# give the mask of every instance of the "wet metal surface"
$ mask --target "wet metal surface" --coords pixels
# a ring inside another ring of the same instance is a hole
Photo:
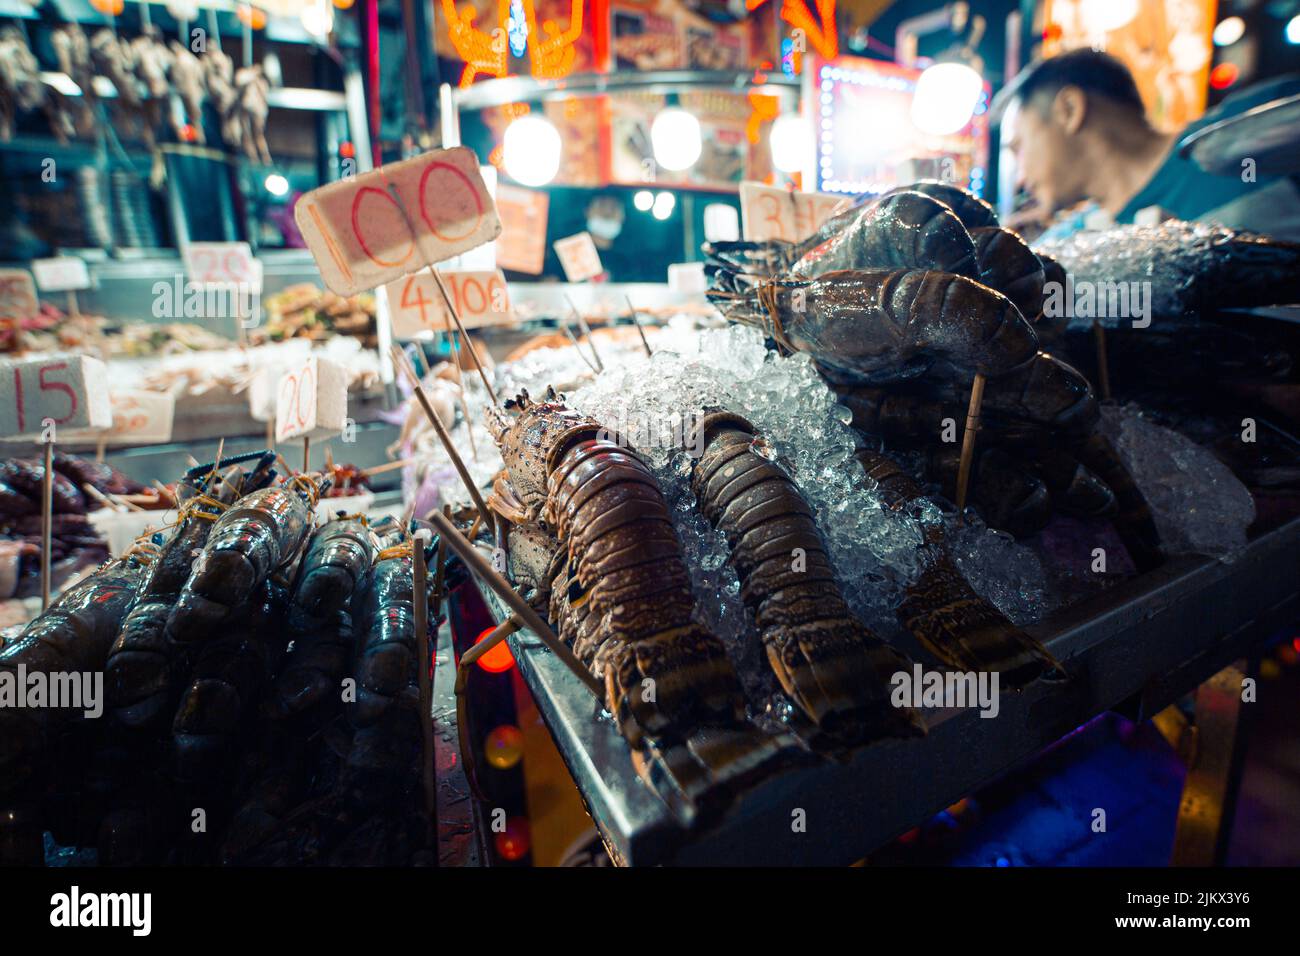
[[[999,716],[983,720],[975,710],[927,713],[931,733],[922,740],[887,741],[862,749],[848,761],[788,771],[768,779],[739,798],[718,825],[694,833],[683,826],[634,772],[628,748],[585,688],[526,630],[508,639],[516,662],[614,860],[622,865],[689,864],[848,864],[1023,762],[1099,714],[1114,709],[1142,721],[1234,661],[1300,611],[1300,519],[1256,539],[1230,563],[1197,558],[1175,558],[1161,568],[1029,628],[1068,669],[1072,679],[1064,684],[1037,683],[1018,695],[1003,695]],[[791,822],[800,809],[806,826],[800,832]],[[489,607],[502,620],[500,604],[487,593]]]

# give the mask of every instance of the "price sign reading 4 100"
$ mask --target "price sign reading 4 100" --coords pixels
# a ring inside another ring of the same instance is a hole
[[[501,222],[483,180],[475,154],[465,147],[432,151],[347,180],[323,186],[303,196],[294,207],[296,221],[328,287],[338,295],[350,295],[373,288],[493,240],[501,233]]]

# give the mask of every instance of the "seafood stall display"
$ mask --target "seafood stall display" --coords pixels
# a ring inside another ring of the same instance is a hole
[[[170,862],[269,864],[352,863],[429,864],[436,854],[420,791],[417,644],[430,639],[415,624],[438,620],[412,614],[412,552],[428,543],[399,521],[345,515],[316,528],[311,509],[331,480],[318,474],[278,475],[273,452],[196,467],[183,477],[175,521],[90,573],[0,648],[0,670],[13,677],[69,671],[103,672],[106,691],[103,720],[50,709],[0,711],[4,862],[13,864],[65,856],[114,865]]]
[[[466,868],[791,866],[887,877],[871,898],[898,918],[934,921],[930,866],[952,868],[948,906],[995,914],[1014,891],[1025,928],[1102,923],[1151,912],[1178,928],[1264,912],[1251,880],[1168,881],[1211,900],[1166,899],[1154,867],[1300,865],[1300,762],[1294,717],[1300,647],[1300,162],[1289,158],[1298,81],[1277,66],[1278,36],[1300,43],[1300,0],[1179,4],[906,0],[865,4],[697,0],[216,3],[0,4],[0,750],[0,866],[29,868],[10,894],[14,920],[196,939],[204,916],[272,943],[405,921],[427,935],[460,918]],[[525,926],[532,893],[476,898],[469,922]],[[1095,871],[1057,898],[1054,876],[1008,884],[975,870],[1026,866]],[[319,919],[320,901],[352,901],[352,879],[383,884],[344,920]]]

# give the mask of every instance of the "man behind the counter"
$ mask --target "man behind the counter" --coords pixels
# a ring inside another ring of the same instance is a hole
[[[994,115],[1012,127],[1008,143],[1015,154],[1021,182],[1036,199],[1044,219],[1089,200],[1121,223],[1132,223],[1137,212],[1153,205],[1180,219],[1203,219],[1277,235],[1288,235],[1300,231],[1300,191],[1286,178],[1213,175],[1178,155],[1175,146],[1190,131],[1295,91],[1295,77],[1243,90],[1197,122],[1173,134],[1152,126],[1131,73],[1121,61],[1103,52],[1083,48],[1034,63],[1019,74],[994,100]]]

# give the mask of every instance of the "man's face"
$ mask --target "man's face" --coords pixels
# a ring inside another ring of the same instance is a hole
[[[1008,110],[1003,122],[1012,124],[1012,134],[1008,143],[1015,154],[1020,181],[1048,214],[1072,206],[1085,198],[1081,174],[1082,170],[1076,138],[1069,134],[1053,109],[1051,97],[1034,97],[1030,101],[1019,103]]]

